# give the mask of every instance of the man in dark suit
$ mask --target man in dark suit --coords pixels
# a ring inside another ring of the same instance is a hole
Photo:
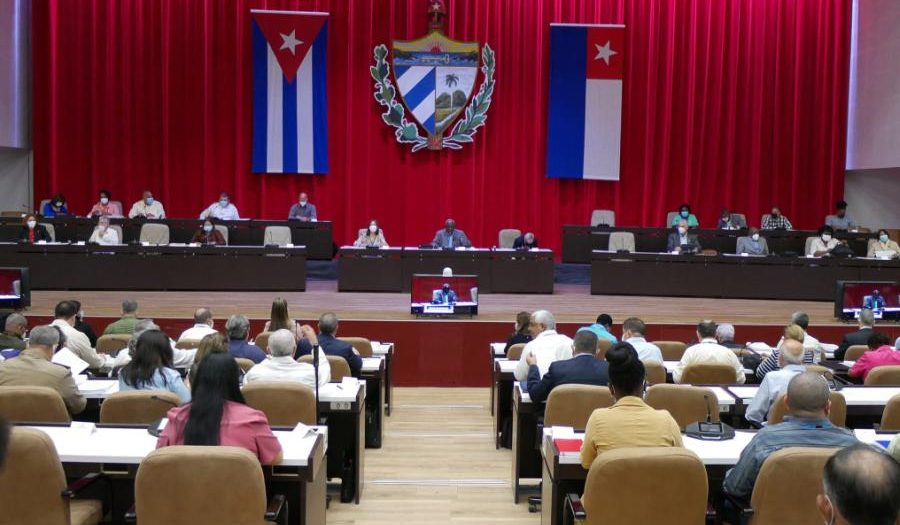
[[[576,384],[606,386],[609,381],[607,361],[596,358],[598,338],[593,332],[585,330],[577,333],[573,342],[573,357],[569,359],[554,361],[545,375],[541,379],[540,372],[533,356],[529,355],[526,359],[529,365],[527,384],[527,389],[533,403],[542,403],[549,397],[551,390],[557,386],[568,384]]]
[[[433,292],[432,303],[435,304],[454,304],[458,302],[458,297],[455,291],[454,292],[448,283],[444,283],[442,288]]]
[[[338,319],[336,314],[328,312],[322,315],[319,320],[319,328],[320,334],[318,337],[319,346],[326,355],[343,357],[348,363],[353,377],[359,377],[362,366],[362,358],[354,350],[350,343],[336,339],[336,334],[338,326]],[[302,345],[301,353],[312,353],[307,345]]]
[[[872,291],[871,295],[866,297],[864,301],[864,308],[869,309],[875,311],[882,311],[885,307],[885,302],[884,298],[880,293],[878,289]]]
[[[873,326],[875,321],[873,312],[869,309],[864,309],[860,311],[858,320],[859,330],[849,333],[844,336],[840,345],[835,351],[835,360],[844,360],[847,349],[851,346],[856,345],[867,345],[868,339],[873,333]]]
[[[688,253],[700,252],[701,248],[697,235],[689,233],[688,224],[686,220],[682,219],[678,223],[676,231],[669,234],[667,241],[667,252]]]
[[[448,218],[443,229],[437,231],[431,244],[434,248],[453,249],[460,247],[470,248],[472,246],[464,231],[456,229],[456,225],[453,219]]]
[[[516,238],[513,243],[513,249],[528,249],[537,248],[538,244],[536,239],[533,233],[529,232]]]

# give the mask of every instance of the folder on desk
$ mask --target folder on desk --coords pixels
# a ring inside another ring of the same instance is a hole
[[[553,441],[561,455],[580,455],[581,447],[582,449],[583,440],[579,438],[557,438]]]

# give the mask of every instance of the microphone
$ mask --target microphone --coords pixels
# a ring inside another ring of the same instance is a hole
[[[706,422],[708,423],[712,423],[711,415],[712,415],[710,408],[710,397],[708,393],[704,393],[704,399],[706,407],[707,413],[707,417]]]
[[[713,399],[707,391],[703,396],[706,407],[707,414],[705,422],[695,422],[690,424],[685,427],[685,435],[698,439],[720,441],[732,439],[735,437],[734,429],[728,425],[721,422],[712,422],[712,416],[711,405],[718,405],[717,400]]]
[[[315,390],[315,420],[317,426],[319,422],[319,374],[319,345],[317,340],[317,344],[312,346]]]

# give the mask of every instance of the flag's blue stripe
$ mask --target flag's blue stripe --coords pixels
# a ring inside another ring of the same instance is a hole
[[[267,77],[267,62],[268,44],[257,23],[253,21],[252,26],[253,83],[253,129],[252,152],[252,173],[265,173],[267,169],[267,92],[268,88]]]
[[[396,80],[397,79],[398,79],[408,70],[410,66],[396,66],[394,72]]]
[[[435,71],[433,67],[429,73],[422,78],[419,82],[403,95],[405,101],[410,110],[414,110],[426,97],[433,96],[436,90]]]
[[[547,176],[557,178],[583,178],[585,122],[587,27],[560,27],[551,27],[550,71],[547,154]]]
[[[289,83],[286,77],[282,76],[283,90],[283,173],[298,173],[298,154],[297,89],[298,81],[296,75],[293,83]]]
[[[435,115],[433,112],[430,117],[423,123],[423,127],[427,130],[432,134],[436,133],[435,132]]]
[[[313,92],[312,96],[313,106],[313,150],[314,154],[313,163],[315,173],[327,173],[329,168],[328,149],[327,102],[326,88],[327,70],[327,53],[327,21],[322,27],[312,46],[313,60],[313,79],[312,86]]]

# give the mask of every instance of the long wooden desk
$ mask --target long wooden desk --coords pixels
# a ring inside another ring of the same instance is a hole
[[[451,267],[455,274],[470,274],[479,276],[478,285],[479,293],[553,293],[554,267],[553,252],[549,250],[528,251],[501,249],[431,250],[409,247],[401,248],[373,249],[342,247],[338,254],[338,291],[390,292],[410,292],[412,275],[417,274],[441,274],[444,267]]]
[[[675,255],[663,253],[640,253],[620,254],[595,250],[591,257],[591,293],[607,295],[633,295],[800,300],[834,301],[836,280],[900,281],[900,260],[810,258],[802,257],[754,257],[727,255],[712,256],[692,255]]]
[[[304,291],[306,287],[306,249],[302,246],[290,248],[267,248],[260,246],[145,246],[137,245],[95,246],[51,243],[47,244],[0,244],[0,266],[15,266],[30,267],[31,289],[76,290],[130,290],[153,291],[171,290],[264,291]]]
[[[674,230],[670,228],[608,227],[592,227],[584,225],[564,225],[562,231],[563,240],[562,253],[562,261],[566,263],[590,263],[592,250],[608,250],[610,234],[614,232],[627,232],[635,235],[635,250],[639,252],[666,252],[668,235]],[[765,230],[760,233],[766,240],[771,252],[776,253],[793,252],[800,254],[804,253],[806,238],[817,236],[817,231],[795,230]],[[747,230],[696,229],[691,232],[697,235],[703,248],[715,249],[720,253],[735,253],[738,236],[747,236]],[[874,238],[874,234],[839,231],[835,233],[838,239],[846,239],[856,255],[865,257],[869,239]]]
[[[225,226],[228,230],[228,245],[263,246],[265,229],[269,226],[283,226],[291,229],[292,243],[296,246],[305,245],[310,259],[321,260],[332,260],[334,250],[332,223],[328,221],[311,222],[245,219],[247,220],[229,221],[212,220],[216,224]],[[170,219],[149,221],[142,219],[112,218],[110,223],[122,227],[123,238],[119,240],[124,243],[128,243],[139,240],[141,226],[146,223],[164,224],[170,227],[170,241],[174,243],[188,243],[204,222],[198,219]],[[40,224],[49,224],[53,226],[56,241],[69,242],[88,241],[96,224],[96,219],[73,217],[60,217],[58,218],[39,218]],[[21,218],[0,218],[0,241],[16,241],[22,225]]]
[[[137,467],[146,456],[155,449],[157,439],[147,432],[146,427],[98,426],[92,430],[76,423],[70,426],[37,426],[31,427],[46,433],[53,442],[60,459],[64,465],[95,465],[102,472],[132,485]],[[292,431],[274,430],[283,450],[283,462],[276,467],[277,475],[271,476],[271,467],[265,469],[272,492],[284,494],[288,502],[290,524],[318,525],[325,522],[326,494],[324,460],[328,444],[328,429],[319,429],[314,435],[302,436]],[[128,509],[130,502],[116,502],[113,509]],[[119,522],[124,516],[114,515],[114,521]],[[125,466],[124,472],[121,468],[109,468],[114,465]]]

